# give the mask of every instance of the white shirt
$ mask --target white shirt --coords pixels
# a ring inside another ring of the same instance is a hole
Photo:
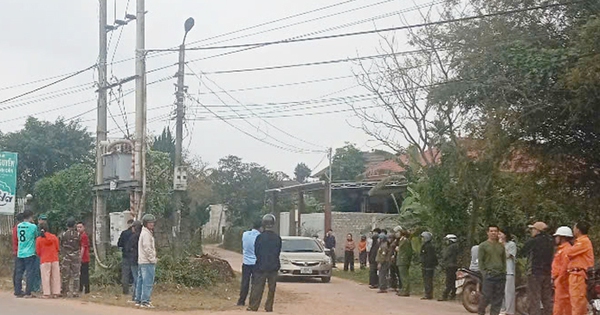
[[[478,253],[479,245],[476,245],[471,248],[471,261],[469,269],[473,271],[479,271],[478,264]]]
[[[507,257],[506,261],[507,271],[506,269],[507,275],[515,275],[515,262],[517,251],[517,247],[515,243],[516,242],[510,241],[505,244],[506,256]]]

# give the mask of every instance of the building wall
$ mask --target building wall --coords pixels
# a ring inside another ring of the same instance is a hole
[[[225,207],[222,205],[209,205],[210,211],[209,220],[203,227],[203,235],[205,238],[216,239],[220,238],[222,235],[222,231],[224,227],[228,227],[230,225],[227,221],[227,213]]]
[[[336,253],[339,260],[343,257],[344,245],[347,233],[351,233],[356,241],[360,240],[360,234],[367,234],[373,229],[377,227],[386,229],[390,231],[399,224],[397,220],[398,216],[396,214],[364,213],[332,212],[332,229],[336,238]],[[317,234],[322,240],[324,237],[324,213],[315,213],[311,214],[301,214],[302,236],[310,236]],[[281,233],[282,236],[289,236],[289,212],[280,213]]]

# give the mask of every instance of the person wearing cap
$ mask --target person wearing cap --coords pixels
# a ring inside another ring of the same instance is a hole
[[[554,304],[553,315],[571,315],[571,308],[569,290],[569,279],[568,266],[569,260],[566,254],[571,247],[571,241],[573,237],[573,233],[570,227],[566,226],[561,226],[556,231],[554,236],[557,247],[552,264],[552,277],[554,288]]]
[[[153,234],[156,220],[153,214],[145,214],[142,218],[142,230],[139,237],[138,246],[138,279],[136,287],[136,306],[152,309],[154,307],[151,302],[151,296],[153,289],[156,268],[157,258],[155,246],[155,239]]]
[[[252,286],[250,295],[248,311],[257,312],[260,306],[265,286],[268,281],[268,292],[267,299],[265,303],[265,312],[273,312],[273,308],[276,289],[276,284],[279,268],[280,270],[280,256],[282,245],[282,239],[274,230],[276,222],[275,216],[271,214],[263,216],[262,222],[263,232],[256,238],[254,251],[256,256],[255,275],[252,281]]]
[[[401,229],[400,236],[396,250],[396,260],[395,262],[397,266],[401,285],[397,294],[399,296],[407,297],[410,296],[410,289],[409,270],[413,255],[413,251],[409,233],[406,229]]]
[[[490,315],[499,315],[505,294],[506,270],[506,254],[505,247],[499,241],[499,229],[498,225],[490,224],[487,231],[488,239],[479,245],[478,254],[478,262],[480,271],[482,275],[482,284],[481,289],[482,295],[479,300],[478,311],[478,315],[485,315],[487,306],[490,305]]]
[[[421,234],[422,242],[420,257],[421,258],[422,272],[424,287],[424,296],[420,299],[425,300],[429,300],[433,299],[433,281],[435,268],[437,267],[438,263],[436,252],[435,248],[432,242],[433,235],[429,232],[426,231]]]
[[[523,247],[521,256],[528,257],[530,269],[528,271],[527,287],[529,307],[529,315],[541,315],[540,302],[547,315],[553,308],[553,300],[552,296],[553,292],[551,276],[552,264],[554,256],[554,242],[551,236],[546,233],[548,226],[543,222],[537,222],[532,225],[528,225],[532,238],[527,241]]]
[[[576,239],[572,247],[565,250],[567,256],[569,260],[567,268],[569,275],[569,290],[572,312],[573,315],[584,315],[588,314],[587,309],[588,304],[587,297],[587,288],[586,284],[587,274],[587,269],[594,267],[594,256],[592,243],[587,235],[590,227],[589,223],[581,221],[575,224],[573,229],[573,233]]]
[[[459,250],[458,239],[456,235],[452,234],[449,234],[444,237],[444,241],[446,242],[446,246],[443,250],[442,257],[442,263],[444,267],[446,275],[446,287],[439,301],[446,301],[449,299],[454,299],[456,295],[456,273],[458,269],[458,258]]]

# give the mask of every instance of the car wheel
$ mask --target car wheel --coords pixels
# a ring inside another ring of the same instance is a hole
[[[324,283],[329,283],[331,281],[331,277],[324,277],[320,279],[322,280],[321,281]]]

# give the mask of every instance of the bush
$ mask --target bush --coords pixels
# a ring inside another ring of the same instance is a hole
[[[0,235],[0,266],[11,266],[8,268],[0,268],[0,276],[3,277],[12,275],[14,266],[14,257],[12,251],[12,235]]]
[[[220,273],[216,268],[212,268],[202,263],[198,260],[185,257],[177,258],[171,255],[168,255],[161,258],[157,264],[156,275],[156,279],[157,283],[179,284],[188,287],[206,287],[211,286],[219,282],[227,281],[231,280]]]

